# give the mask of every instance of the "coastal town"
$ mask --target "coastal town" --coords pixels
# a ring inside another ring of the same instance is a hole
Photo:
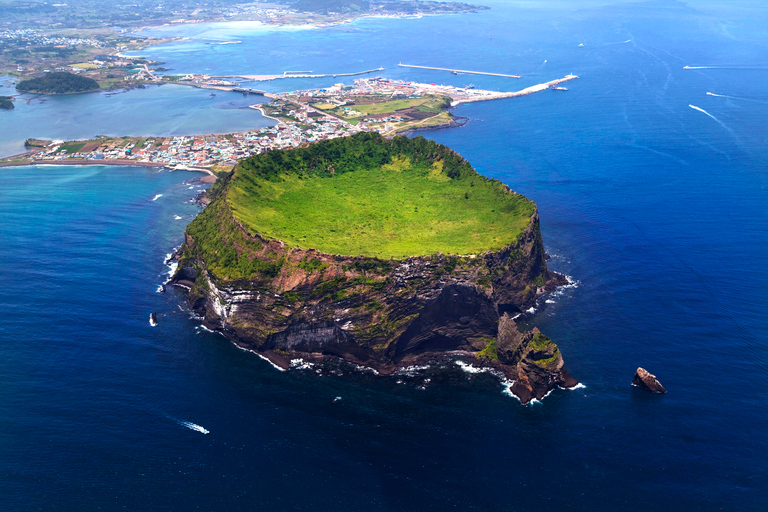
[[[237,133],[164,137],[104,137],[83,141],[47,141],[30,139],[26,141],[27,152],[0,160],[0,165],[20,165],[34,163],[66,164],[93,163],[163,166],[204,171],[214,173],[230,171],[238,160],[272,150],[300,147],[317,141],[346,136],[363,131],[375,131],[388,136],[420,129],[454,126],[459,122],[447,109],[463,103],[521,96],[547,90],[561,90],[560,83],[577,78],[574,74],[563,78],[529,87],[520,91],[503,93],[476,89],[471,86],[459,87],[394,80],[380,77],[354,79],[352,86],[339,83],[330,87],[276,94],[263,93],[272,101],[249,106],[277,123],[271,127]],[[203,75],[185,77],[190,81],[212,79]]]

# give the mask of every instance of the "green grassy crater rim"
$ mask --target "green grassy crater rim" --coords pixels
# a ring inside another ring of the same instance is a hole
[[[459,155],[446,147],[420,137],[412,139],[398,136],[388,141],[377,134],[362,133],[354,136],[320,142],[308,147],[285,151],[273,151],[241,161],[228,185],[225,195],[235,217],[250,231],[268,239],[281,240],[290,246],[316,249],[324,253],[397,259],[438,253],[468,255],[500,249],[512,243],[529,224],[536,204],[521,195],[512,193],[501,182],[481,176]]]

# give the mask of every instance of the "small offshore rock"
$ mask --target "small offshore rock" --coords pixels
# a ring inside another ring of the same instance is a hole
[[[636,372],[632,381],[633,385],[646,389],[654,393],[667,393],[666,389],[660,384],[655,375],[651,374],[646,370],[641,367],[639,367]]]
[[[150,324],[151,326],[155,326],[158,324],[157,319],[157,314],[154,312],[153,311],[150,315]]]

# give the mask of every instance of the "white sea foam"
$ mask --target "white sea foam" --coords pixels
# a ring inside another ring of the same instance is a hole
[[[586,387],[587,386],[581,383],[579,383],[575,386],[570,388],[560,388],[563,389],[568,390],[585,389]]]
[[[465,372],[471,374],[485,373],[489,372],[490,368],[472,366],[471,364],[465,362],[465,361],[458,360],[454,362],[458,366]]]
[[[366,372],[371,372],[376,375],[379,375],[379,373],[376,369],[361,365],[354,365],[354,367],[357,371]]]
[[[421,371],[429,369],[431,365],[414,365],[406,367],[400,368],[394,374],[401,375],[405,375],[412,376]]]
[[[176,271],[178,267],[178,262],[173,261],[168,264],[169,270],[168,275],[169,279],[172,278]]]
[[[162,194],[158,194],[156,195],[155,195],[153,199],[151,200],[153,201],[155,201],[164,195]]]
[[[305,361],[303,358],[299,358],[290,360],[290,367],[293,369],[298,369],[300,370],[313,368],[315,365],[314,363]]]
[[[274,363],[266,357],[261,354],[258,353],[258,352],[235,345],[236,346],[242,350],[253,353],[262,359],[266,361],[273,367],[279,371],[283,372],[287,370],[284,369]]]
[[[469,374],[478,374],[487,373],[492,375],[498,378],[502,382],[506,381],[506,376],[501,372],[493,368],[487,367],[476,367],[464,361],[458,360],[454,362],[458,366],[465,372]]]
[[[163,291],[163,285],[161,284],[160,286],[159,284],[156,291],[159,293],[162,293]]]
[[[511,389],[515,382],[514,380],[505,379],[501,382],[502,386],[502,393],[516,399],[522,403],[519,397],[512,392]]]
[[[174,215],[174,219],[177,220],[181,220],[182,218],[182,217],[178,215]]]
[[[167,265],[169,269],[168,274],[168,280],[170,280],[175,274],[178,267],[178,262],[171,260],[172,256],[173,256],[177,249],[174,249],[174,251],[166,254],[164,261],[166,265]]]
[[[536,309],[535,307],[532,307],[527,310],[526,309],[526,313],[531,314],[535,313]]]
[[[531,406],[535,404],[543,404],[542,400],[550,395],[554,390],[555,389],[552,389],[543,396],[541,400],[535,398],[530,401],[529,403]]]
[[[153,327],[158,325],[157,321],[153,319],[152,314],[150,314],[149,321],[150,325],[153,326]]]
[[[557,302],[554,300],[548,299],[544,301],[546,302],[545,303],[549,304],[553,304]]]

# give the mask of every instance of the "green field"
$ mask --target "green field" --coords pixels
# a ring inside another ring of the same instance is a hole
[[[349,105],[350,109],[360,112],[362,116],[345,120],[355,123],[369,115],[384,114],[395,114],[399,110],[414,108],[421,111],[436,114],[441,113],[449,101],[448,97],[440,96],[427,96],[420,98],[403,99],[393,100],[381,100],[374,103]],[[347,118],[342,108],[329,103],[318,103],[310,105],[315,108],[343,118]]]
[[[290,246],[314,248],[326,253],[354,256],[360,254],[387,259],[438,253],[468,255],[501,248],[515,241],[519,233],[528,226],[535,207],[533,202],[519,195],[508,193],[502,183],[480,176],[460,157],[447,148],[421,138],[409,139],[397,137],[391,142],[365,133],[370,140],[358,145],[355,140],[364,140],[361,136],[346,138],[347,142],[327,144],[319,149],[296,150],[251,161],[253,170],[241,164],[229,185],[227,199],[235,216],[253,232],[268,238],[281,240]]]
[[[70,155],[75,153],[79,151],[86,143],[85,141],[70,141],[72,142],[67,142],[60,147],[59,152],[62,152],[66,151]]]

